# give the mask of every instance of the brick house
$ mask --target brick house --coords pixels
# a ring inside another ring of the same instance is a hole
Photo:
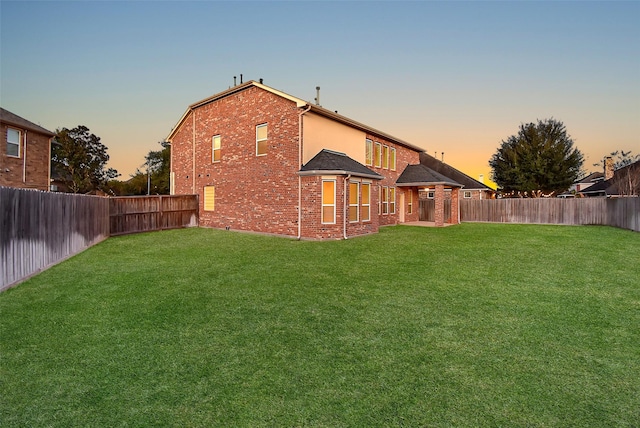
[[[199,226],[250,231],[310,239],[339,239],[377,232],[380,226],[391,225],[418,220],[418,188],[432,185],[443,194],[445,187],[456,186],[451,180],[434,182],[431,175],[414,171],[409,182],[401,178],[408,166],[420,164],[420,148],[339,114],[267,86],[261,82],[249,81],[190,105],[166,139],[171,143],[171,194],[197,194],[199,198]],[[457,213],[449,221],[459,223],[459,217]]]
[[[0,186],[37,189],[45,191],[49,190],[51,170],[51,144],[54,133],[7,110],[0,108],[0,133],[2,137],[2,149],[0,153]]]

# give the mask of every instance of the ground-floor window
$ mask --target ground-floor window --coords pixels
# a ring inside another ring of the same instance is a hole
[[[322,180],[322,217],[321,222],[324,224],[335,224],[336,188],[336,180]]]
[[[363,222],[370,221],[370,193],[371,183],[361,183],[361,216]]]
[[[413,193],[410,189],[407,193],[407,212],[408,214],[412,214],[413,208]]]
[[[204,189],[204,211],[214,211],[215,205],[215,186],[205,186]]]
[[[396,189],[394,187],[390,187],[389,190],[389,214],[395,214],[396,210],[395,209],[396,193]]]
[[[349,182],[349,222],[359,222],[359,203],[360,199],[359,194],[360,182]]]
[[[382,208],[382,214],[384,215],[389,213],[389,188],[383,185],[382,190],[382,196],[381,200]]]

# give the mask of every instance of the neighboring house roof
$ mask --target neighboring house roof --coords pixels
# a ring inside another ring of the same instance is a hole
[[[619,182],[618,178],[621,174],[625,174],[628,170],[633,169],[638,170],[637,174],[640,174],[640,160],[617,170],[615,170],[614,175],[611,179],[597,182],[584,190],[579,191],[579,193],[590,195],[617,195],[620,193],[618,187]]]
[[[604,173],[602,172],[594,172],[581,179],[574,182],[574,184],[581,184],[592,183],[603,180],[604,178]]]
[[[166,139],[170,141],[178,130],[188,115],[191,110],[226,97],[244,90],[250,87],[256,87],[289,100],[296,103],[296,106],[300,108],[308,108],[310,112],[318,114],[354,128],[389,140],[400,145],[422,152],[424,149],[392,136],[388,134],[339,114],[333,111],[324,108],[265,85],[252,80],[236,86],[190,105],[186,111],[172,130]]]
[[[0,108],[0,121],[16,127],[36,132],[52,137],[56,134],[40,126],[17,115],[3,108]]]
[[[449,165],[441,161],[425,152],[420,153],[420,163],[441,174],[454,180],[467,190],[485,190],[493,192],[496,191],[485,184],[478,181]]]
[[[461,184],[441,174],[422,164],[415,165],[408,165],[396,181],[396,185],[401,186],[428,186],[440,184],[455,187],[463,187]]]
[[[325,149],[323,149],[298,171],[300,176],[313,175],[351,175],[359,177],[375,179],[380,180],[384,178],[381,175],[349,157],[346,154]]]

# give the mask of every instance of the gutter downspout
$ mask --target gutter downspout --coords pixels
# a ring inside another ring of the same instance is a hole
[[[343,192],[343,239],[348,239],[347,236],[347,217],[348,219],[347,210],[347,201],[346,197],[347,193],[347,183],[351,176],[351,174],[350,174],[345,177],[344,181]]]
[[[194,108],[192,111],[192,194],[196,194],[196,181],[195,177],[196,167],[195,163],[196,161],[196,140],[195,142],[196,135],[195,126],[196,122],[195,117],[196,112]]]
[[[26,183],[26,167],[27,147],[27,134],[28,132],[25,128],[24,135],[24,142],[23,161],[23,174],[22,180],[25,185]]]
[[[303,128],[302,123],[302,116],[306,113],[312,108],[309,104],[306,109],[299,112],[299,127],[298,136],[299,156],[299,160],[298,164],[302,167],[302,149],[303,139],[302,132]],[[302,206],[301,208],[302,188],[301,177],[299,174],[298,185],[298,232],[297,239],[300,240],[301,238],[301,234]]]

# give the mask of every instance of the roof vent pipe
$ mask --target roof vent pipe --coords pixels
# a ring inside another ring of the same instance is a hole
[[[240,74],[240,84],[244,83],[243,82],[243,74]]]
[[[315,101],[317,106],[320,106],[320,87],[318,86],[316,86],[317,95],[315,99]]]
[[[235,87],[237,83],[236,82],[236,76],[233,77],[234,81],[234,85]]]
[[[443,162],[444,158],[444,152],[441,152],[441,162]]]

